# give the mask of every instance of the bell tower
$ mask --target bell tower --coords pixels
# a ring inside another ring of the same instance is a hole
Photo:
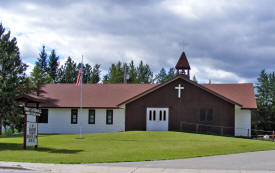
[[[177,75],[184,75],[188,77],[189,80],[190,78],[190,68],[191,70],[189,63],[185,54],[185,52],[182,52],[182,53],[175,67],[177,71]]]

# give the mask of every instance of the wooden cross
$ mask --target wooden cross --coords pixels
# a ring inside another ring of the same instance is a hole
[[[177,87],[174,88],[178,90],[178,98],[181,98],[181,90],[185,89],[184,88],[183,85],[182,87],[180,83]]]

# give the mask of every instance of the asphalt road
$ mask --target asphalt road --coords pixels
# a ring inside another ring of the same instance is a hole
[[[159,161],[134,162],[109,163],[95,164],[91,164],[89,165],[108,166],[131,167],[162,168],[185,169],[206,169],[229,170],[265,170],[269,171],[271,170],[275,171],[275,149],[270,151],[264,151],[235,154],[223,155],[206,157],[202,157],[186,159],[167,160]]]
[[[265,151],[236,154],[225,155],[205,157],[186,159],[167,160],[161,161],[132,162],[111,163],[91,164],[52,164],[30,163],[8,162],[0,162],[0,173],[36,173],[57,172],[72,173],[77,172],[86,173],[141,173],[145,172],[156,173],[169,173],[174,172],[181,173],[224,173],[222,172],[231,173],[275,173],[275,150],[270,151]]]

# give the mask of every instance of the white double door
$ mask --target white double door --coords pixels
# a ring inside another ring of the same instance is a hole
[[[169,109],[167,108],[147,108],[146,115],[146,130],[149,131],[168,131],[168,127],[169,113]]]

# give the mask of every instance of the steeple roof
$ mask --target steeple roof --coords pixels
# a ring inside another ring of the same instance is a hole
[[[190,70],[191,69],[189,63],[185,54],[185,52],[182,52],[182,53],[175,67],[177,70],[180,69],[186,69]]]

